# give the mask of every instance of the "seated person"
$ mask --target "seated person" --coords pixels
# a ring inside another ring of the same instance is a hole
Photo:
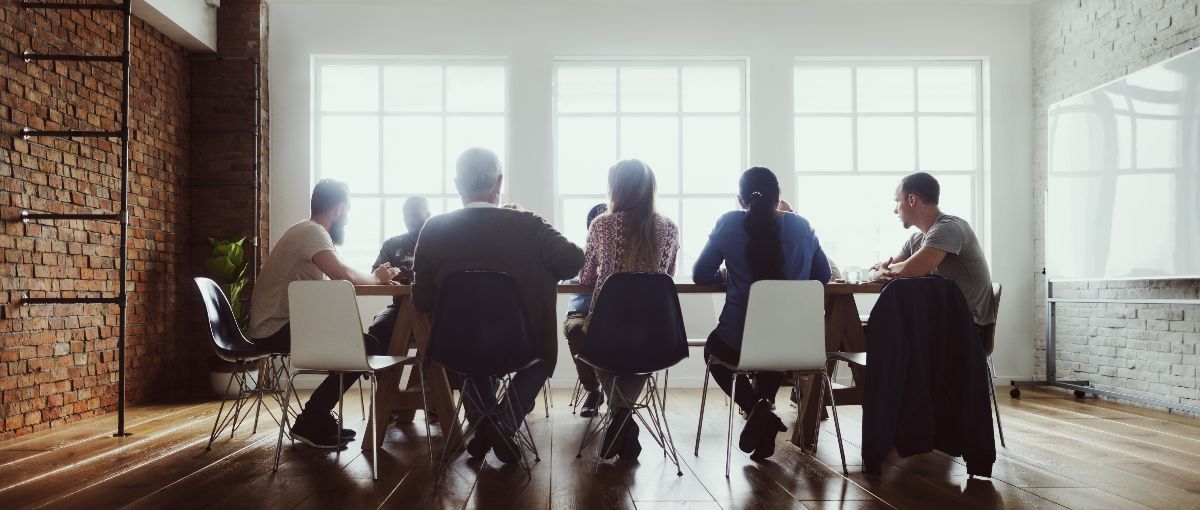
[[[579,277],[581,283],[594,287],[592,302],[599,296],[606,280],[616,272],[648,272],[674,275],[676,258],[679,248],[678,229],[671,220],[655,212],[656,181],[653,171],[640,160],[622,160],[608,170],[609,197],[612,205],[609,212],[598,217],[590,226],[585,249],[585,261]],[[638,440],[639,429],[634,419],[626,421],[647,380],[647,375],[623,375],[619,377],[610,372],[598,369],[597,374],[612,411],[612,424],[626,424],[622,427],[609,426],[601,445],[601,457],[607,459],[619,454],[624,459],[635,459],[642,449]]]
[[[355,284],[387,284],[402,273],[400,269],[391,267],[388,263],[381,264],[371,273],[364,273],[345,264],[337,254],[336,246],[342,244],[349,211],[349,191],[346,183],[325,179],[317,183],[312,193],[310,208],[311,217],[292,226],[281,236],[263,263],[252,292],[249,330],[253,343],[274,352],[290,352],[288,286],[292,281],[330,279],[350,281]],[[339,431],[331,412],[341,395],[354,384],[358,374],[347,374],[339,384],[338,374],[330,374],[314,391],[289,432],[293,439],[317,448],[338,448],[354,437],[354,431],[345,429]],[[376,338],[364,334],[364,340],[368,354],[381,355],[386,352],[388,338]]]
[[[961,218],[941,212],[939,207],[940,185],[931,174],[920,172],[905,176],[898,186],[895,197],[896,206],[894,211],[906,229],[915,226],[919,231],[913,234],[901,248],[900,254],[872,267],[871,280],[886,281],[894,278],[938,275],[954,281],[963,293],[972,310],[977,335],[981,340],[988,337],[995,326],[996,317],[990,272],[979,242],[971,226]]]
[[[577,274],[583,262],[583,250],[570,242],[541,217],[531,212],[498,207],[502,177],[499,157],[489,149],[473,148],[464,152],[457,160],[455,183],[464,204],[463,209],[431,217],[422,230],[414,262],[413,304],[419,312],[433,313],[439,286],[452,272],[468,270],[500,271],[511,274],[519,287],[531,333],[542,346],[541,361],[516,373],[501,405],[505,409],[503,423],[484,420],[477,435],[468,443],[468,452],[475,458],[494,448],[498,458],[505,463],[518,462],[520,454],[513,437],[521,418],[533,409],[537,394],[553,371],[557,360],[556,307],[556,283]],[[496,381],[486,378],[471,381],[480,390],[481,409],[467,409],[474,414],[492,410],[497,406],[494,390]],[[468,399],[468,407],[476,404]]]
[[[592,294],[573,294],[569,302],[567,315],[563,324],[563,331],[575,365],[581,387],[586,394],[581,405],[579,415],[583,417],[594,417],[604,400],[599,381],[593,368],[585,363],[574,358],[578,353],[585,335],[586,317],[591,306]],[[587,214],[587,224],[589,228],[595,218],[607,210],[607,204],[601,203],[593,207]],[[573,278],[565,283],[579,283],[579,278]]]
[[[394,281],[403,284],[411,284],[411,271],[418,237],[423,226],[431,215],[427,199],[419,196],[407,198],[402,206],[404,221],[408,232],[392,237],[385,241],[372,267],[373,270],[387,263],[394,268],[405,268],[406,274],[398,275]],[[368,331],[373,337],[383,340],[391,339],[403,297],[396,296],[390,305],[375,315]]]
[[[709,336],[705,346],[704,357],[715,357],[731,364],[738,363],[751,284],[760,280],[813,280],[829,282],[831,274],[827,259],[809,222],[797,214],[780,211],[780,189],[776,176],[767,168],[755,167],[744,172],[739,182],[739,202],[745,210],[729,212],[719,218],[694,266],[693,281],[698,284],[726,283],[726,301],[716,328]],[[741,375],[737,379],[736,403],[749,418],[739,438],[739,447],[757,461],[774,455],[776,433],[787,430],[781,419],[772,411],[774,399],[785,374],[778,372],[757,372],[753,387],[749,378]],[[731,394],[732,371],[719,364],[712,364],[711,371],[713,379],[727,395]],[[725,273],[719,269],[724,261]]]

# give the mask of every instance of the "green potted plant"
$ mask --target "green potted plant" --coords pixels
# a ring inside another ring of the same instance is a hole
[[[228,300],[239,329],[246,336],[248,315],[242,306],[241,293],[250,281],[245,275],[247,267],[244,250],[245,237],[234,240],[220,240],[209,237],[212,248],[204,263],[208,277],[218,284]],[[215,394],[229,398],[237,397],[238,385],[229,385],[229,380],[237,368],[235,363],[227,362],[214,354],[209,357],[210,382]],[[257,371],[248,371],[247,376],[249,384],[254,384],[257,378]]]

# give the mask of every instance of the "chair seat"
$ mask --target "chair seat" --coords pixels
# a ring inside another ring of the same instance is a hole
[[[274,353],[248,349],[244,350],[239,349],[237,350],[223,349],[214,345],[214,351],[222,360],[233,363],[242,362],[252,362],[267,358],[277,354]]]
[[[687,346],[690,348],[702,348],[706,346],[707,339],[698,339],[688,338],[687,341]]]
[[[867,352],[831,352],[827,354],[828,358],[846,362],[852,364],[862,366],[867,366]]]
[[[398,365],[415,364],[417,358],[413,356],[377,356],[371,355],[367,357],[367,362],[370,369],[375,370],[380,370],[392,367]]]

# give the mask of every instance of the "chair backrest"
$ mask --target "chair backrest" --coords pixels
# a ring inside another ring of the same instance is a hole
[[[762,280],[753,283],[750,290],[738,368],[748,370],[784,371],[789,370],[817,370],[825,367],[827,353],[825,343],[824,300],[824,285],[814,280]]]
[[[491,271],[459,271],[449,274],[438,288],[428,355],[449,370],[472,376],[497,376],[511,373],[539,361],[541,349],[532,334],[518,286],[510,274]]]
[[[984,352],[986,356],[990,356],[994,352],[995,342],[996,327],[998,323],[1000,304],[1002,292],[1002,283],[992,283],[993,301],[993,305],[995,312],[996,323],[990,329],[990,333],[988,337],[984,339]]]
[[[359,371],[368,369],[362,326],[354,288],[350,282],[342,280],[309,280],[291,282],[288,288],[290,333],[291,337],[291,361],[294,368],[344,371]]]
[[[255,352],[255,347],[242,335],[227,298],[217,283],[210,279],[202,277],[195,277],[194,281],[198,288],[204,303],[212,337],[214,350],[218,356],[228,361],[235,361],[239,353],[251,354]]]
[[[659,273],[615,273],[606,280],[592,309],[587,332],[580,354],[589,363],[617,373],[650,373],[669,368],[688,356],[687,338],[679,301],[674,282],[669,275]]]

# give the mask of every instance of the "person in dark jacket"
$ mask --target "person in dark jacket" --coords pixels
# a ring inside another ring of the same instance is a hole
[[[420,232],[426,222],[431,216],[428,199],[418,196],[413,196],[405,200],[402,207],[407,232],[390,238],[383,243],[376,260],[372,266],[372,270],[386,264],[396,268],[405,268],[405,272],[396,276],[395,281],[402,284],[411,283],[412,269],[416,246]],[[367,332],[378,339],[391,339],[399,311],[398,307],[403,297],[397,296],[390,305],[376,314]]]
[[[965,457],[969,475],[989,477],[996,456],[989,402],[989,378],[982,346],[975,338],[975,329],[970,307],[959,288],[953,281],[939,277],[898,278],[887,284],[873,309],[866,329],[869,357],[863,413],[863,463],[868,474],[879,474],[883,460],[894,446],[900,456],[909,456],[937,449],[949,455]]]

